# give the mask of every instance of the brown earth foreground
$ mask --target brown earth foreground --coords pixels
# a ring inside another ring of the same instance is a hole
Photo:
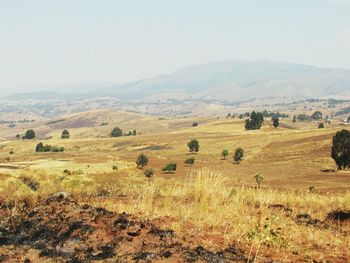
[[[173,230],[158,228],[156,221],[140,221],[136,218],[125,213],[117,214],[102,208],[94,208],[87,204],[79,204],[74,199],[61,194],[39,202],[32,206],[29,201],[25,200],[21,204],[21,211],[15,216],[7,215],[13,204],[7,203],[2,203],[0,237],[0,261],[37,262],[46,261],[50,258],[56,262],[81,262],[105,260],[132,261],[170,261],[177,262],[181,261],[192,262],[196,261],[219,262],[233,261],[238,262],[249,262],[242,252],[238,251],[235,247],[228,247],[216,252],[209,251],[200,246],[193,247],[177,237]],[[37,254],[30,251],[32,249],[37,250]]]
[[[167,218],[156,220],[139,220],[134,216],[123,213],[117,214],[100,207],[93,207],[83,202],[79,202],[68,194],[60,193],[46,199],[40,200],[33,204],[28,198],[16,203],[1,201],[0,218],[0,262],[125,262],[133,261],[138,262],[255,262],[254,253],[245,253],[233,245],[225,247],[218,251],[211,251],[187,241],[185,238],[181,238],[171,229],[162,228],[167,222]],[[336,225],[350,222],[350,211],[335,211],[327,215],[324,221],[313,219],[309,214],[299,214],[293,219],[296,223],[312,227],[329,229]],[[272,204],[268,208],[282,211],[286,216],[293,211],[282,205]],[[259,257],[259,262],[275,262],[270,258]],[[309,260],[300,256],[295,256],[294,261],[307,261]],[[347,258],[337,258],[335,262],[346,262]],[[347,235],[350,233],[340,233]]]

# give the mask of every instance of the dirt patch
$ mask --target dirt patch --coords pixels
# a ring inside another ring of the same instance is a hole
[[[0,246],[2,250],[14,246],[21,251],[20,247],[30,247],[40,251],[39,256],[43,258],[62,259],[67,262],[87,262],[110,259],[126,262],[133,261],[159,261],[170,260],[174,262],[225,262],[229,261],[240,262],[249,262],[242,252],[233,247],[229,247],[220,251],[210,251],[200,246],[192,247],[178,238],[173,230],[159,228],[153,221],[141,221],[134,217],[125,213],[117,214],[103,208],[93,207],[87,204],[80,204],[70,196],[57,195],[32,205],[28,204],[22,205],[21,215],[13,216],[7,206],[3,206],[0,210]]]

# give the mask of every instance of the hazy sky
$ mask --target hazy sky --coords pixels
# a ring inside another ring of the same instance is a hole
[[[239,59],[244,60],[257,60],[261,59],[278,60],[309,64],[320,66],[350,68],[350,1],[346,0],[204,0],[40,0],[0,0],[0,89],[2,93],[19,89],[34,90],[33,86],[54,86],[87,83],[120,83],[170,72],[185,66],[219,60]]]

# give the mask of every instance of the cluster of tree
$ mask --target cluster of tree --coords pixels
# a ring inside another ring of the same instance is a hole
[[[350,168],[350,132],[347,130],[342,130],[337,132],[333,138],[333,145],[331,151],[331,156],[334,160],[338,168],[339,169],[343,169]]]
[[[265,117],[269,117],[274,118],[272,117],[283,118],[287,118],[290,116],[287,114],[276,112],[272,112],[265,110],[262,113],[264,118]]]
[[[137,134],[136,130],[130,131],[127,133],[125,133],[123,134],[122,128],[121,130],[119,127],[114,127],[110,135],[112,136],[110,137],[120,137],[124,135],[124,136],[136,136]]]
[[[58,147],[49,145],[45,145],[41,142],[39,142],[36,146],[35,151],[38,152],[63,152],[65,150],[64,147]]]
[[[245,128],[247,130],[255,130],[260,129],[263,123],[264,119],[263,115],[262,113],[253,111],[250,115],[250,118],[248,119],[246,119]]]
[[[137,135],[136,130],[132,130],[134,131],[129,131],[129,132],[124,134],[124,136],[136,136]]]
[[[309,121],[313,119],[309,116],[305,114],[298,114],[300,115],[295,115],[293,118],[293,122],[296,122],[296,120],[301,121]]]

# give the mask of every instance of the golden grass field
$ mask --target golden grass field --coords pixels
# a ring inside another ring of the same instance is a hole
[[[202,246],[214,251],[233,244],[243,250],[248,260],[259,262],[279,261],[286,262],[350,262],[350,221],[335,222],[326,218],[330,212],[340,210],[345,211],[350,210],[350,171],[336,171],[336,166],[330,155],[332,136],[344,127],[334,124],[318,130],[317,123],[297,123],[282,119],[280,128],[272,128],[268,119],[260,131],[244,131],[244,120],[220,118],[160,118],[130,113],[101,110],[63,116],[56,124],[46,120],[12,128],[0,129],[0,182],[0,195],[7,199],[19,200],[25,198],[35,200],[59,192],[70,192],[81,201],[113,211],[130,213],[142,219],[158,220],[159,225],[173,229],[180,238],[189,244]],[[135,160],[141,152],[149,157],[148,167],[155,169],[155,176],[149,180],[143,175],[144,169],[136,169]],[[39,141],[56,146],[64,146],[66,150],[61,153],[35,153],[35,146]],[[135,136],[114,138],[108,136],[114,126],[118,126],[125,131],[136,129],[139,134]],[[16,133],[23,134],[27,128],[34,128],[39,137],[50,139],[15,140]],[[246,153],[241,164],[233,163],[232,156],[236,147],[242,147]],[[188,152],[187,142],[193,138],[199,139],[200,151],[193,155]],[[178,170],[172,174],[161,173],[162,168],[169,162],[177,162]],[[38,190],[33,190],[25,184],[23,178],[28,178],[40,184]],[[259,172],[264,178],[261,188],[257,188],[254,177]],[[61,139],[60,134],[65,127],[70,131],[71,139]],[[193,165],[185,165],[183,160],[192,155],[196,160]],[[229,150],[229,155],[224,161],[220,155],[223,149]],[[192,122],[199,122],[199,127],[192,127]],[[62,173],[67,168],[72,174]],[[109,123],[101,126],[104,121]]]

